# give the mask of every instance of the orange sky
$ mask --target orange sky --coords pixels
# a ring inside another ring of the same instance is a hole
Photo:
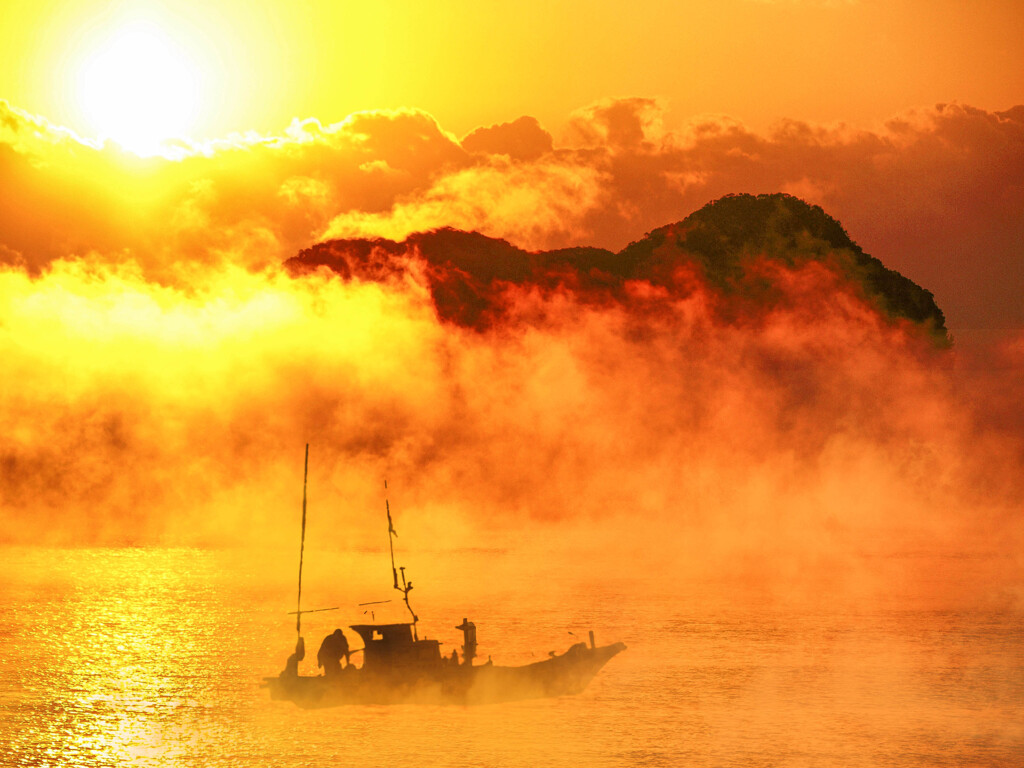
[[[181,68],[199,72],[199,102],[187,131],[192,138],[213,138],[236,130],[278,131],[294,117],[336,122],[356,110],[414,107],[429,111],[448,129],[461,135],[478,126],[531,114],[556,133],[571,111],[605,97],[645,96],[665,99],[672,122],[702,113],[725,113],[760,129],[782,118],[869,124],[908,108],[955,100],[988,109],[1004,109],[1018,102],[1024,89],[1024,17],[1016,0],[697,0],[568,3],[564,0],[528,0],[510,5],[451,0],[440,2],[339,3],[328,0],[232,0],[179,2],[50,0],[6,6],[0,39],[6,65],[0,70],[0,97],[89,136],[98,129],[87,118],[77,83],[84,63],[129,21],[148,21],[161,29]]]

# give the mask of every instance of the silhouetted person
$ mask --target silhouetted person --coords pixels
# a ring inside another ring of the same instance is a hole
[[[305,652],[304,639],[300,636],[297,641],[294,653],[288,657],[284,670],[280,673],[279,677],[298,677],[298,665],[300,661],[304,659]]]
[[[337,639],[337,648],[339,653],[344,656],[345,664],[347,667],[350,663],[350,652],[347,639],[342,630],[336,629],[333,634]]]
[[[336,629],[333,633],[324,638],[320,647],[317,658],[318,666],[324,669],[325,676],[332,677],[341,672],[341,660],[343,656],[348,664],[349,652],[347,639],[341,629]]]

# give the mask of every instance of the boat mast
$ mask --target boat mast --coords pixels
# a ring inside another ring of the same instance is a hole
[[[302,509],[301,537],[300,542],[300,556],[298,578],[298,589],[296,619],[296,625],[297,635],[301,636],[301,594],[305,531],[306,525],[307,491],[308,469],[309,443],[307,443],[305,447],[304,478],[303,486]]]
[[[337,607],[302,610],[301,605],[302,574],[303,568],[304,542],[306,525],[307,491],[309,444],[306,444],[305,453],[304,479],[303,486],[302,519],[300,549],[297,608],[296,612],[289,612],[288,616],[294,613],[296,617],[296,630],[301,640],[301,614],[338,610]]]
[[[385,492],[385,500],[389,531],[389,545],[391,562],[393,574],[393,585],[394,589],[398,590],[398,573],[395,564],[393,545],[393,538],[398,535],[394,529],[392,519],[390,514],[389,501],[387,497],[387,492],[388,488],[386,478],[384,482]]]
[[[389,533],[389,544],[393,576],[393,588],[403,593],[404,601],[413,620],[412,625],[414,640],[418,640],[418,636],[416,626],[418,619],[409,602],[408,595],[413,586],[411,581],[406,581],[404,567],[396,568],[395,563],[393,545],[393,539],[398,536],[394,528],[390,512],[389,501],[387,497],[387,482],[385,479],[385,499]],[[401,572],[401,578],[402,584],[400,588],[399,584],[399,572]]]

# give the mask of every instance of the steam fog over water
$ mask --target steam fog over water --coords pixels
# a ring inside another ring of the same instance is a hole
[[[478,130],[458,141],[423,111],[361,113],[333,126],[297,120],[282,137],[241,136],[138,164],[0,101],[0,148],[11,171],[0,188],[23,208],[0,207],[0,760],[16,765],[125,765],[848,766],[1019,765],[1024,762],[1024,516],[1024,346],[1019,283],[1024,107],[997,113],[954,104],[905,115],[872,132],[789,123],[767,136],[719,118],[663,132],[656,102],[631,99],[599,104],[576,115],[566,145],[529,119]],[[473,708],[353,707],[309,713],[269,699],[259,679],[279,672],[292,648],[303,445],[311,444],[304,606],[342,608],[307,617],[307,648],[335,628],[371,619],[356,604],[394,596],[386,557],[382,480],[389,480],[401,564],[408,567],[423,631],[451,651],[464,616],[480,627],[481,657],[523,665],[587,637],[628,645],[579,697]],[[745,189],[792,192],[828,206],[844,223],[789,194],[716,196]]]
[[[708,596],[707,585],[668,583],[629,566],[614,574],[543,558],[528,560],[512,550],[435,552],[414,559],[421,630],[451,648],[460,641],[455,626],[466,614],[480,627],[481,653],[499,663],[522,664],[567,647],[593,628],[600,641],[622,640],[629,646],[577,697],[478,707],[348,707],[310,711],[270,700],[259,678],[277,673],[295,639],[290,610],[294,565],[272,556],[182,549],[49,549],[8,549],[0,573],[5,621],[0,640],[0,731],[4,765],[101,766],[304,766],[308,765],[671,766],[852,766],[1019,765],[1024,753],[1019,704],[1024,698],[1024,618],[1019,611],[907,609],[896,599],[867,607],[801,608],[732,603]],[[308,599],[342,607],[340,612],[309,615],[303,631],[313,646],[334,628],[367,619],[354,603],[390,596],[386,552],[331,552],[313,549]],[[950,560],[943,566],[961,572],[979,565]],[[466,578],[444,584],[455,573]]]

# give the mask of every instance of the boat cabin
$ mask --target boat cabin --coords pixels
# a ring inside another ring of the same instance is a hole
[[[435,666],[441,663],[439,640],[414,640],[411,622],[398,624],[364,625],[352,625],[350,628],[359,634],[364,644],[364,669],[371,671],[385,671],[400,668]]]

